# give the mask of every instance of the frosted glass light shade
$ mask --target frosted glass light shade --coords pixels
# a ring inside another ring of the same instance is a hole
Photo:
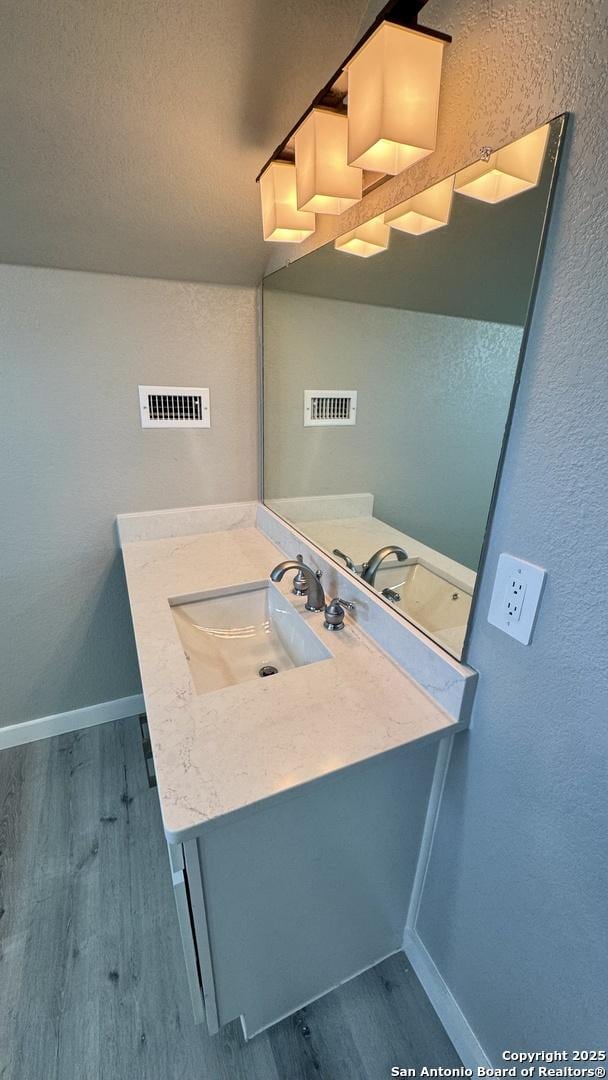
[[[384,22],[368,39],[347,66],[348,82],[348,117],[349,123],[348,162],[361,168],[395,175],[430,154],[435,148],[439,95],[444,42],[415,30]]]
[[[264,240],[269,241],[291,243],[301,243],[315,231],[315,214],[298,210],[296,195],[296,166],[290,162],[272,161],[260,178],[260,188],[261,196]]]
[[[347,164],[347,144],[348,122],[346,115],[324,109],[316,108],[311,111],[297,130],[295,137],[295,148],[297,203],[298,209],[327,214],[341,214],[362,198],[362,171]]]
[[[396,229],[414,235],[421,235],[435,229],[447,225],[451,210],[454,186],[454,176],[451,176],[398,205],[385,213],[384,218],[385,223]]]
[[[366,258],[380,253],[388,248],[390,233],[389,226],[384,223],[383,214],[358,226],[353,230],[336,239],[334,245],[337,250]]]
[[[539,181],[545,154],[549,133],[549,123],[492,154],[487,162],[479,161],[456,174],[455,190],[460,193],[493,204],[497,203],[537,186]]]

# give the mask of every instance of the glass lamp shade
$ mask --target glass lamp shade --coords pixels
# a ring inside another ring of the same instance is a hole
[[[454,185],[454,177],[452,176],[432,186],[395,207],[385,213],[384,218],[385,223],[396,229],[414,235],[421,235],[448,224],[452,204]]]
[[[435,148],[439,95],[444,42],[415,30],[384,22],[368,39],[347,66],[348,82],[348,163],[360,168],[395,175],[430,154]]]
[[[455,190],[459,193],[493,204],[498,203],[513,196],[536,187],[539,181],[545,154],[549,132],[549,125],[547,124],[503,148],[491,154],[488,161],[480,161],[457,173],[455,181]]]
[[[276,242],[301,243],[315,231],[315,214],[301,211],[297,208],[296,185],[296,167],[291,162],[273,161],[260,177],[260,188],[261,196],[264,240]]]
[[[354,229],[335,240],[335,248],[340,251],[366,258],[380,253],[388,248],[390,235],[389,226],[384,223],[383,214],[358,226]]]
[[[297,205],[300,210],[336,215],[342,213],[362,198],[362,171],[347,164],[348,119],[346,115],[315,107],[308,115],[298,129],[295,136],[295,146]]]

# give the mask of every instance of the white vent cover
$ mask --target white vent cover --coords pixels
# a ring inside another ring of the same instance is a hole
[[[139,394],[141,424],[143,428],[210,428],[209,388],[178,387],[139,385]]]
[[[304,426],[331,426],[354,425],[356,421],[357,397],[357,391],[341,391],[327,390],[319,391],[305,390],[304,411]]]

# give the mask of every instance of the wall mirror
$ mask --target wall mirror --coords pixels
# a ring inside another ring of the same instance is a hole
[[[264,501],[269,507],[374,590],[386,602],[459,660],[465,653],[468,624],[524,350],[566,118],[561,116],[451,177],[339,239],[266,276],[263,286]]]

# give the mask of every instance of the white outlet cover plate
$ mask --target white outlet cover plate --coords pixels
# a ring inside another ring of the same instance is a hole
[[[487,621],[525,645],[530,643],[546,578],[546,571],[541,567],[503,552],[499,557],[493,591]]]

